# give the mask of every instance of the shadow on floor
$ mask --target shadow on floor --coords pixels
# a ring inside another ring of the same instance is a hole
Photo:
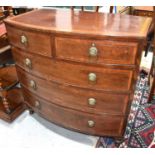
[[[33,114],[32,117],[37,121],[48,129],[55,133],[60,135],[64,137],[73,141],[74,141],[88,145],[95,146],[98,139],[98,137],[96,136],[92,136],[76,132],[72,131],[68,129],[66,129],[55,124],[50,122],[39,116],[37,114]]]

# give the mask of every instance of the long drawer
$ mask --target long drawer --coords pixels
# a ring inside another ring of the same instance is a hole
[[[109,64],[128,65],[134,65],[135,63],[136,56],[137,50],[137,43],[130,42],[126,42],[105,40],[82,39],[73,38],[57,37],[55,38],[56,56],[56,57],[60,59],[70,60],[80,62],[96,63],[101,64]]]
[[[56,81],[65,84],[69,84],[75,86],[99,90],[115,91],[116,92],[120,91],[122,92],[127,91],[125,92],[130,91],[130,90],[132,86],[133,75],[134,71],[132,70],[126,70],[107,68],[91,66],[81,65],[83,64],[70,63],[62,61],[56,61],[52,59],[48,58],[42,57],[28,53],[29,52],[20,51],[19,49],[13,48],[13,52],[14,58],[17,64],[29,72],[34,74],[47,80]],[[29,66],[26,65],[26,60],[30,60],[29,61],[31,65]]]
[[[20,29],[14,28],[12,27],[7,25],[7,27],[10,43],[24,50],[31,51],[33,53],[39,54],[45,56],[52,57],[52,48],[51,48],[53,43],[51,38],[50,34],[43,33],[37,32],[28,31]]]
[[[39,113],[47,119],[55,123],[71,129],[75,130],[89,134],[97,135],[116,136],[120,137],[122,136],[124,131],[123,130],[125,123],[126,118],[124,117],[119,116],[115,117],[108,115],[95,115],[78,111],[73,110],[68,108],[64,108],[48,102],[37,96],[36,96],[29,92],[24,89],[23,88],[23,92],[26,103],[37,112]]]
[[[82,111],[86,111],[92,113],[101,113],[99,114],[107,113],[113,115],[125,115],[127,111],[129,104],[129,94],[119,94],[107,93],[100,91],[94,91],[76,88],[71,86],[66,86],[52,82],[46,81],[42,79],[36,77],[26,72],[22,69],[18,67],[17,66],[18,76],[20,81],[23,87],[29,90],[35,94],[40,96],[45,99],[53,102],[59,105],[66,107],[71,108]],[[34,82],[34,86],[31,85],[32,80]]]

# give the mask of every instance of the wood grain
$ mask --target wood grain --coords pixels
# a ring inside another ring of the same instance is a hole
[[[109,93],[101,91],[96,91],[81,89],[75,87],[69,86],[64,86],[63,84],[59,84],[47,81],[44,80],[36,77],[30,74],[29,74],[20,68],[18,66],[17,68],[19,79],[23,87],[27,89],[37,95],[37,94],[43,98],[56,104],[66,107],[78,110],[85,112],[96,113],[96,114],[100,113],[101,114],[105,113],[113,115],[126,115],[126,110],[129,105],[129,94],[119,94]],[[95,98],[96,100],[96,104],[95,106],[91,106],[87,103],[89,98]],[[35,90],[31,88],[29,84],[30,80],[31,80],[35,81],[36,85],[36,89]]]
[[[10,42],[12,45],[13,56],[16,62],[17,73],[21,84],[26,105],[43,117],[55,123],[67,128],[81,132],[94,135],[122,137],[125,129],[126,122],[134,92],[136,80],[139,73],[139,66],[142,51],[146,42],[147,34],[152,20],[149,18],[125,15],[88,12],[69,10],[42,9],[27,13],[5,20]],[[93,42],[98,50],[97,57],[90,57],[89,53],[89,49],[92,45]],[[21,35],[25,35],[28,40],[27,44],[21,44]],[[89,80],[88,75],[92,73],[96,75],[96,80],[93,82]],[[89,104],[88,99],[95,99],[95,103],[93,106]],[[87,126],[90,120],[95,122],[93,127]]]
[[[36,55],[35,57],[26,52],[22,52],[22,54],[15,54],[17,52],[14,52],[14,56],[16,63],[20,66],[24,68],[31,73],[35,74],[37,76],[44,78],[44,79],[57,82],[67,84],[74,86],[92,89],[102,90],[113,91],[117,92],[120,91],[125,92],[123,91],[130,92],[133,76],[133,70],[126,70],[114,69],[99,67],[81,65],[81,64],[70,63],[62,61],[57,61],[43,57],[40,57]],[[24,62],[25,58],[29,58],[31,60],[32,64],[32,69],[27,69],[25,66]],[[97,77],[97,78],[96,82],[90,82],[88,78],[89,73],[95,73]]]
[[[71,33],[69,34],[91,35],[108,36],[113,38],[114,37],[133,38],[135,37],[141,39],[146,37],[149,27],[150,24],[152,20],[151,18],[145,18],[127,15],[116,14],[98,13],[90,12],[76,11],[66,10],[46,9],[39,9],[41,10],[37,10],[27,13],[23,14],[25,15],[20,15],[17,17],[10,18],[4,21],[8,24],[13,25],[19,27],[24,27],[29,29],[33,29],[46,32],[54,32],[64,34],[66,34]],[[145,22],[147,26],[144,31],[141,31],[143,28]]]
[[[103,40],[88,39],[76,38],[76,39],[64,37],[56,37],[55,39],[56,53],[56,57],[60,59],[67,60],[75,61],[80,62],[96,63],[103,64],[110,64],[129,65],[134,65],[135,63],[136,56],[137,52],[137,43],[130,42],[124,43],[126,42]],[[94,44],[98,51],[97,52],[97,56],[91,57],[89,53],[89,49],[93,46],[91,45]]]
[[[94,135],[105,135],[121,137],[123,134],[123,128],[126,118],[124,117],[119,116],[115,117],[108,115],[95,115],[78,111],[72,110],[68,108],[61,107],[51,103],[47,102],[44,100],[38,97],[33,95],[33,94],[26,91],[24,91],[24,94],[25,100],[30,107],[31,107],[40,114],[47,119],[55,123],[68,128],[75,130],[80,132],[87,133]],[[89,120],[93,120],[95,122],[95,126],[94,127],[90,127],[88,126],[88,122]],[[39,101],[40,103],[40,108],[35,108],[35,101]]]

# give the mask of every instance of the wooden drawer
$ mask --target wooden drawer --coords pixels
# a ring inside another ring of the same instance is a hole
[[[95,115],[78,111],[73,110],[59,106],[56,105],[48,102],[38,97],[27,91],[23,90],[23,92],[25,100],[29,106],[30,106],[37,112],[41,114],[47,119],[51,121],[64,127],[68,128],[82,132],[89,134],[97,135],[116,136],[122,136],[124,131],[125,120],[127,120],[123,117],[118,117],[120,116],[114,117],[110,115]]]
[[[75,86],[85,88],[100,90],[114,91],[118,92],[119,91],[123,92],[126,91],[126,92],[130,91],[131,87],[132,79],[134,70],[125,70],[99,67],[91,66],[86,66],[79,64],[63,62],[64,61],[57,61],[49,59],[44,57],[45,58],[35,55],[35,56],[31,54],[15,49],[12,50],[15,52],[13,52],[15,60],[17,64],[18,65],[22,67],[29,72],[34,74],[35,75],[43,78],[48,80],[55,81],[61,83]],[[31,61],[32,68],[27,68],[24,63],[26,58],[29,58]],[[90,78],[94,78],[95,75],[96,80],[94,81],[90,80]]]
[[[33,32],[20,29],[14,28],[10,26],[7,26],[8,36],[9,34],[9,39],[12,45],[16,46],[24,50],[30,51],[30,52],[46,56],[51,57],[52,54],[50,53],[52,52],[51,47],[53,43],[51,39],[49,33],[48,35],[43,33],[37,32]]]
[[[135,60],[137,51],[137,43],[122,42],[105,40],[96,40],[76,39],[66,38],[56,37],[55,41],[56,51],[56,57],[62,59],[75,61],[80,62],[94,63],[103,64],[110,64],[127,65],[125,64],[131,65],[135,64]],[[95,47],[97,49],[97,53],[95,55],[95,50],[93,53],[93,50],[94,48],[91,48],[93,43],[95,44]]]
[[[129,103],[129,95],[127,94],[118,94],[108,93],[101,91],[94,91],[76,88],[75,87],[67,86],[47,81],[44,80],[31,75],[24,71],[18,67],[17,69],[19,77],[19,79],[23,87],[23,89],[25,88],[47,100],[59,105],[66,107],[71,108],[78,110],[85,111],[92,113],[100,114],[107,113],[114,115],[125,115],[128,109]],[[30,81],[32,81],[32,79],[35,83],[35,87],[37,88],[33,89],[30,85]]]

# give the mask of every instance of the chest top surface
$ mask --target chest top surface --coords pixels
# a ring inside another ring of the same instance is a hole
[[[17,16],[5,20],[6,23],[16,26],[22,26],[26,28],[39,29],[37,30],[43,31],[61,33],[68,33],[96,35],[105,36],[122,37],[141,38],[145,38],[147,34],[152,20],[151,18],[134,16],[129,15],[113,14],[104,13],[86,12],[68,10],[52,9],[39,9],[41,10],[36,10]]]

